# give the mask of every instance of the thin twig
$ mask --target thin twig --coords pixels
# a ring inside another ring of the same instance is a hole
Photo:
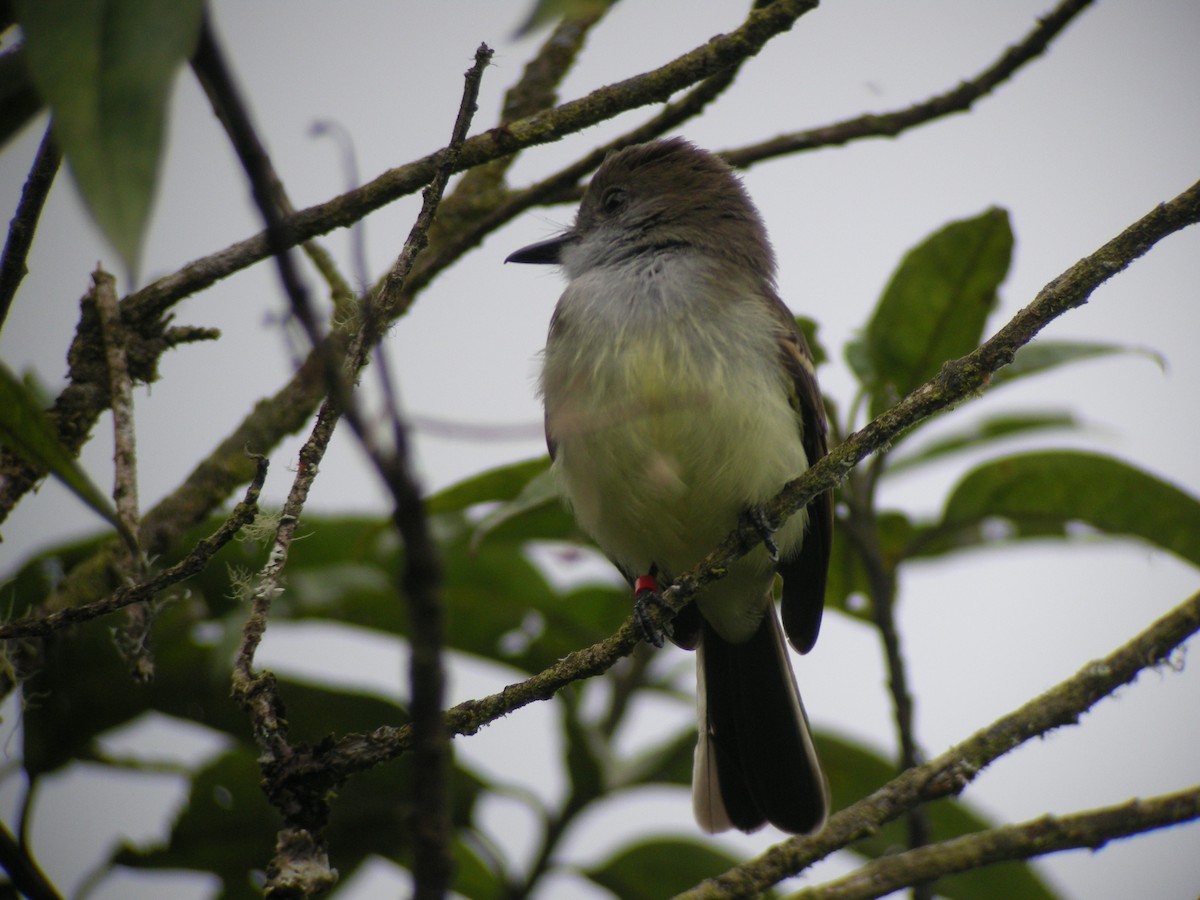
[[[409,603],[411,642],[410,674],[414,761],[413,774],[414,814],[412,818],[414,897],[433,899],[443,897],[449,888],[453,871],[449,787],[449,747],[442,716],[445,688],[442,654],[444,639],[444,616],[440,594],[442,571],[437,546],[429,530],[422,494],[412,474],[406,425],[401,418],[383,348],[376,352],[390,424],[393,449],[389,455],[375,449],[370,455],[393,498],[393,521],[405,544],[405,558],[402,586]],[[424,192],[422,208],[376,302],[364,310],[364,329],[373,333],[372,310],[386,308],[390,296],[400,294],[417,256],[426,245],[431,224],[476,110],[481,78],[494,53],[483,43],[476,51],[474,65],[465,73],[463,94],[446,154],[433,181]],[[371,442],[360,422],[354,420],[355,430],[369,450]]]
[[[520,78],[504,93],[498,127],[554,107],[558,101],[558,87],[575,62],[589,33],[603,18],[611,8],[607,3],[594,6],[581,15],[566,15],[559,21],[524,67]],[[435,247],[449,234],[461,231],[465,221],[478,218],[480,202],[494,206],[504,194],[504,178],[518,156],[504,155],[469,170],[441,203],[437,220],[430,229],[430,244]]]
[[[0,864],[11,880],[13,887],[20,891],[22,896],[31,900],[62,900],[62,896],[42,871],[24,844],[19,843],[5,825],[0,821]]]
[[[198,542],[184,559],[141,584],[121,587],[108,597],[81,606],[65,608],[44,616],[30,617],[0,625],[0,639],[43,637],[59,629],[106,615],[132,604],[151,600],[155,594],[200,572],[214,555],[232,539],[241,528],[253,521],[258,511],[257,500],[267,473],[268,461],[264,456],[254,456],[257,470],[242,499],[218,529],[210,536]]]
[[[481,243],[486,236],[534,206],[577,199],[582,191],[578,181],[598,167],[609,152],[633,144],[650,140],[698,115],[731,85],[744,60],[700,83],[679,101],[670,104],[658,114],[634,129],[596,148],[557,172],[526,188],[498,195],[485,210],[476,203],[471,220],[457,222],[457,228],[439,230],[437,247],[420,257],[402,295],[385,312],[393,318],[402,314],[410,307],[418,292],[467,251]]]
[[[43,206],[61,163],[62,153],[53,137],[52,128],[48,125],[27,179],[16,211],[10,223],[8,234],[0,261],[0,328],[2,328],[20,283],[27,271],[26,262]]]
[[[876,457],[867,466],[861,466],[850,475],[847,488],[842,494],[847,506],[844,529],[855,549],[867,580],[872,616],[883,646],[898,741],[900,749],[898,771],[912,768],[923,762],[915,732],[914,704],[908,684],[908,675],[895,616],[897,586],[894,566],[888,564],[883,557],[878,523],[875,513],[875,489],[880,457]],[[908,848],[912,849],[929,843],[933,834],[928,814],[922,806],[908,814]],[[933,895],[928,885],[918,885],[913,892],[913,900],[926,900]]]
[[[257,576],[239,650],[233,666],[232,693],[248,714],[253,735],[261,751],[265,790],[273,805],[286,815],[277,837],[275,853],[268,867],[267,894],[277,893],[281,896],[318,896],[336,884],[336,873],[329,865],[322,830],[328,815],[330,797],[322,793],[289,791],[277,785],[272,773],[294,759],[294,749],[288,741],[288,728],[283,701],[272,673],[254,670],[254,656],[266,631],[272,601],[282,590],[280,582],[300,516],[339,418],[339,403],[332,397],[325,399],[310,435],[300,450],[296,474],[283,507],[267,562]]]
[[[1040,56],[1069,23],[1095,0],[1064,0],[1053,11],[1039,20],[1035,28],[1019,43],[1007,49],[996,61],[973,78],[963,81],[952,89],[911,106],[881,114],[867,114],[846,120],[777,137],[767,141],[723,152],[721,156],[734,167],[747,167],[755,163],[785,155],[845,144],[855,140],[874,137],[894,137],[908,130],[959,112],[966,112],[979,100],[1008,80],[1023,66]]]
[[[109,400],[113,418],[114,450],[114,481],[113,496],[121,532],[129,536],[128,555],[117,568],[124,579],[135,583],[143,580],[147,571],[137,536],[139,530],[138,475],[132,379],[127,359],[128,337],[121,321],[113,276],[98,268],[93,274],[93,292],[107,371]],[[115,643],[135,682],[146,683],[153,681],[155,668],[150,646],[154,611],[147,602],[128,606],[124,627],[116,632]]]
[[[673,94],[757,54],[769,40],[788,31],[799,17],[817,7],[816,0],[777,0],[765,8],[751,12],[737,29],[716,37],[656,69],[598,89],[581,98],[471,137],[464,142],[455,171],[462,171],[535,145],[552,142],[632,109],[668,100]],[[348,225],[400,197],[414,193],[433,179],[444,149],[381,174],[358,189],[288,216],[285,223],[292,240],[299,241]],[[178,300],[271,255],[272,247],[264,232],[194,262],[125,298],[133,318],[167,309]]]
[[[349,387],[332,344],[323,338],[292,248],[295,243],[280,203],[285,194],[258,136],[207,18],[204,19],[192,64],[220,116],[249,181],[254,199],[267,228],[266,235],[293,314],[308,334],[328,392],[309,437],[301,450],[297,472],[280,516],[269,558],[257,578],[232,675],[232,694],[249,715],[253,736],[261,751],[267,797],[284,815],[284,823],[277,836],[275,853],[268,866],[267,896],[310,896],[326,892],[338,879],[327,858],[323,827],[328,815],[328,798],[280,793],[271,779],[271,772],[293,758],[283,701],[271,672],[255,672],[254,658],[267,627],[272,601],[282,589],[280,583],[300,516],[338,420],[349,401]],[[361,355],[352,362],[355,372],[363,360]]]
[[[446,735],[441,733],[441,611],[436,589],[441,577],[435,545],[427,530],[419,493],[409,471],[405,429],[394,406],[391,415],[394,454],[381,453],[354,402],[349,383],[365,361],[363,350],[378,338],[377,304],[363,303],[358,338],[352,343],[350,364],[343,368],[322,332],[289,247],[295,242],[276,200],[275,175],[219,50],[207,21],[202,29],[194,64],[206,79],[214,105],[220,109],[262,215],[292,311],[323,358],[328,395],[312,437],[288,499],[270,558],[258,581],[234,671],[234,694],[251,715],[255,737],[267,758],[263,766],[269,783],[271,769],[292,758],[282,703],[270,673],[254,673],[253,664],[303,504],[339,415],[347,417],[395,497],[394,519],[407,547],[404,586],[413,609],[413,718],[421,738],[415,791],[418,812],[414,825],[417,864],[413,870],[418,897],[441,897],[448,887],[451,869]],[[280,795],[268,783],[268,795],[286,816],[268,872],[267,893],[317,892],[337,880],[324,851],[322,828],[327,802],[318,799],[315,809],[288,794]],[[492,51],[484,46],[476,54],[450,144],[426,193],[423,208],[377,302],[386,302],[389,290],[399,290],[415,258],[427,241],[427,232],[448,179],[457,166],[459,152],[476,106],[479,82]]]
[[[291,248],[304,239],[295,235],[280,207],[279,199],[283,191],[264,146],[258,138],[247,108],[241,99],[231,73],[218,44],[207,14],[203,17],[196,50],[193,56],[193,65],[224,125],[250,183],[254,201],[266,224],[265,236],[269,255],[274,257],[283,285],[297,315],[312,314],[307,291]]]

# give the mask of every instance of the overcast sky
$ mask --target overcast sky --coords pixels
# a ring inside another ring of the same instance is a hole
[[[1009,210],[1017,240],[996,325],[1031,300],[1041,286],[1140,216],[1200,179],[1200,8],[1191,0],[1160,0],[1154,4],[1106,3],[1088,11],[1037,61],[973,110],[890,140],[873,140],[758,165],[744,179],[767,222],[780,259],[780,293],[795,311],[816,318],[833,361],[821,371],[823,387],[845,409],[854,388],[841,356],[904,251],[937,227],[995,205]],[[497,50],[484,82],[475,132],[492,126],[501,96],[543,36],[512,38],[528,4],[459,0],[431,3],[216,2],[217,26],[281,176],[298,207],[324,201],[347,187],[336,145],[308,134],[315,120],[335,120],[351,135],[364,179],[437,149],[448,137],[466,69],[480,40]],[[974,553],[904,572],[899,620],[911,668],[920,743],[933,756],[1123,642],[1196,589],[1197,571],[1169,556],[1129,541]],[[719,104],[680,133],[715,151],[860,114],[903,107],[975,75],[1030,29],[1051,0],[964,3],[959,0],[830,0],[750,62]],[[543,452],[533,373],[561,281],[547,268],[501,266],[507,253],[570,222],[572,209],[535,210],[495,235],[425,293],[387,340],[407,413],[454,422],[528,426],[523,441],[467,442],[417,432],[422,479],[433,490],[485,468]],[[986,396],[950,422],[1003,410],[1070,409],[1091,426],[1085,435],[1041,439],[1036,446],[1090,446],[1135,462],[1193,493],[1200,493],[1197,404],[1200,393],[1200,231],[1191,229],[1166,240],[1044,333],[1048,339],[1120,341],[1162,353],[1166,370],[1140,355],[1087,363]],[[1112,803],[1200,783],[1200,673],[1194,665],[1143,677],[1069,728],[1008,756],[980,777],[966,797],[1005,822]],[[286,306],[271,266],[257,266],[179,304],[176,322],[222,328],[222,342],[183,348],[162,359],[162,381],[137,393],[142,507],[153,506],[237,423],[254,400],[274,392],[292,370],[293,354],[277,323]],[[257,232],[259,226],[224,136],[186,72],[174,96],[168,158],[144,259],[147,280]],[[87,222],[68,178],[59,178],[50,197],[26,278],[0,339],[0,355],[13,370],[33,369],[54,392],[61,388],[79,301],[96,261],[121,269]],[[738,24],[744,3],[627,0],[612,10],[561,91],[565,100],[659,64]],[[816,650],[797,667],[813,724],[890,751],[893,741],[877,638],[863,625],[831,615]],[[1041,871],[1070,897],[1194,898],[1200,885],[1199,825],[1046,860]],[[157,818],[115,819],[98,799],[95,823],[70,808],[83,775],[46,788],[47,811],[35,821],[34,844],[48,871],[69,886],[89,864],[84,857],[116,825],[152,834]],[[98,527],[72,497],[48,483],[6,522],[0,572],[11,571],[29,552]],[[337,438],[311,496],[312,511],[384,511],[375,480],[350,439]],[[464,758],[516,778],[532,753],[553,757],[553,746],[529,748],[529,717],[553,723],[545,709],[522,712],[457,745]],[[512,170],[512,184],[529,182],[650,114],[644,110],[528,154]],[[948,489],[976,457],[896,481],[883,500],[913,513],[934,515]],[[364,239],[372,278],[389,266],[410,226],[417,202],[409,197],[368,218]],[[572,836],[567,852],[593,861],[628,835],[629,809],[596,817]],[[37,123],[0,157],[0,208],[12,211],[45,122]],[[639,799],[635,816],[648,827],[692,833],[687,798],[677,792]],[[107,419],[83,458],[102,486],[111,482]],[[510,673],[456,673],[454,700],[496,689]],[[276,452],[266,495],[275,503],[285,495],[297,441]],[[398,678],[395,648],[383,647],[368,674],[393,692]],[[350,237],[339,231],[322,241],[352,272]],[[758,852],[780,837],[769,831],[729,842],[741,852]],[[395,877],[382,865],[355,893],[366,897]],[[373,649],[354,645],[337,659],[374,660]],[[291,642],[267,646],[287,666]],[[550,797],[562,786],[540,780],[530,787]],[[146,805],[177,802],[168,785]],[[123,881],[95,896],[131,896]],[[639,734],[652,741],[662,724],[647,720]],[[498,823],[512,811],[496,807],[487,813]]]

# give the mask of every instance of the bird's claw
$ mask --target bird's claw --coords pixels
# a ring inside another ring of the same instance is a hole
[[[775,530],[768,521],[762,506],[756,504],[747,508],[742,517],[742,528],[752,533],[755,540],[762,543],[772,563],[779,563],[779,551],[778,546],[774,539]]]
[[[672,632],[669,620],[661,627],[656,625],[652,617],[652,608],[656,607],[671,613],[670,608],[660,595],[655,575],[643,575],[636,579],[634,585],[634,598],[633,617],[645,640],[657,648],[664,646],[664,636],[670,637]]]

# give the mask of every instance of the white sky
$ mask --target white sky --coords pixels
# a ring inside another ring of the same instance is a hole
[[[1030,301],[1040,286],[1152,208],[1200,178],[1200,7],[1186,0],[1100,5],[1086,12],[1048,52],[974,110],[891,140],[873,140],[760,165],[745,176],[779,253],[781,294],[797,312],[816,317],[834,361],[821,372],[824,387],[845,409],[853,388],[839,350],[865,319],[902,251],[944,223],[998,204],[1009,209],[1017,237],[1014,266],[1003,292],[1002,319]],[[346,188],[335,145],[307,135],[314,119],[335,119],[351,133],[364,179],[444,145],[466,71],[480,40],[495,48],[474,131],[493,125],[500,98],[542,37],[511,39],[528,5],[459,0],[410,6],[379,1],[352,5],[261,0],[214,4],[219,30],[281,176],[298,207],[322,201]],[[919,740],[931,756],[1112,649],[1196,589],[1196,570],[1142,545],[1103,542],[1089,548],[1044,544],[1017,551],[979,552],[904,572],[900,618],[915,691]],[[752,61],[720,103],[681,132],[714,151],[925,98],[977,73],[1029,30],[1051,1],[830,0]],[[505,254],[571,220],[571,209],[531,212],[495,236],[429,289],[387,342],[408,412],[468,423],[529,424],[527,441],[474,444],[418,435],[420,469],[429,488],[543,450],[532,374],[560,282],[549,269],[501,266]],[[949,422],[1006,409],[1071,409],[1094,427],[1084,438],[1044,439],[1040,445],[1085,444],[1133,461],[1194,493],[1200,493],[1198,452],[1200,230],[1170,237],[1044,334],[1051,339],[1122,341],[1163,353],[1167,371],[1136,355],[1085,364],[988,396]],[[985,772],[965,797],[1004,821],[1083,809],[1200,782],[1200,675],[1194,667],[1144,676],[1071,728],[1024,748]],[[161,382],[137,394],[142,506],[147,508],[174,486],[259,397],[273,393],[290,371],[291,354],[275,322],[286,305],[271,266],[258,266],[178,305],[178,323],[221,327],[222,342],[185,348],[163,358]],[[145,256],[148,280],[254,233],[259,227],[225,138],[187,73],[175,96],[168,162]],[[17,372],[32,367],[53,390],[60,388],[79,299],[97,260],[121,270],[85,220],[68,179],[60,178],[51,195],[25,282],[0,339],[0,357]],[[626,0],[598,28],[560,95],[565,99],[650,68],[737,24],[745,3]],[[813,724],[889,749],[893,742],[877,639],[862,625],[831,615],[817,648],[797,669]],[[1200,885],[1199,825],[1046,860],[1041,871],[1069,896],[1194,898]],[[95,793],[95,819],[78,815],[79,777],[46,791],[47,809],[35,822],[34,845],[50,875],[72,885],[113,828],[108,805]],[[0,571],[10,571],[27,553],[97,526],[71,497],[50,483],[9,518],[0,550]],[[679,791],[595,816],[571,836],[566,852],[590,861],[628,836],[629,821],[692,834],[686,798]],[[384,511],[373,476],[345,435],[336,440],[309,502],[312,511]],[[545,708],[524,711],[458,745],[465,757],[517,777],[534,753],[553,759],[554,745],[529,747],[530,717],[554,727]],[[533,180],[649,114],[644,111],[529,154],[514,167],[513,184]],[[417,202],[410,197],[369,218],[365,237],[372,278],[389,265],[408,231]],[[885,502],[931,516],[970,459],[892,485]],[[0,209],[12,210],[45,123],[38,123],[0,157]],[[276,503],[285,494],[297,441],[276,452],[266,495]],[[456,699],[496,689],[510,675],[457,671]],[[107,422],[83,456],[99,484],[110,483]],[[393,648],[383,648],[369,676],[394,686],[398,670]],[[352,893],[368,897],[395,877],[382,865]],[[488,815],[522,847],[512,811],[498,804]],[[350,272],[350,239],[341,231],[323,240]],[[779,836],[764,832],[730,842],[747,853],[762,850]],[[371,647],[329,651],[318,652],[347,663],[373,659]],[[647,715],[632,743],[660,736],[662,723]],[[133,896],[130,881],[102,888],[95,897]],[[167,809],[177,796],[166,786],[144,807]],[[587,896],[575,880],[557,884],[553,896]],[[152,834],[156,814],[146,813],[126,827]],[[285,661],[290,643],[277,638],[268,651]],[[551,796],[559,787],[534,778],[533,789]]]

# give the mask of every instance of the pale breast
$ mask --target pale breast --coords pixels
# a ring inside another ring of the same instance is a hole
[[[549,435],[556,448],[555,468],[581,527],[627,572],[642,573],[653,563],[668,576],[690,567],[725,535],[748,506],[769,499],[781,486],[806,468],[798,418],[788,402],[788,382],[779,357],[770,307],[756,299],[726,300],[732,284],[715,282],[706,271],[692,268],[679,271],[627,272],[622,281],[603,269],[575,279],[561,300],[546,352],[542,383]],[[802,523],[796,520],[777,537],[784,552],[801,538]]]

